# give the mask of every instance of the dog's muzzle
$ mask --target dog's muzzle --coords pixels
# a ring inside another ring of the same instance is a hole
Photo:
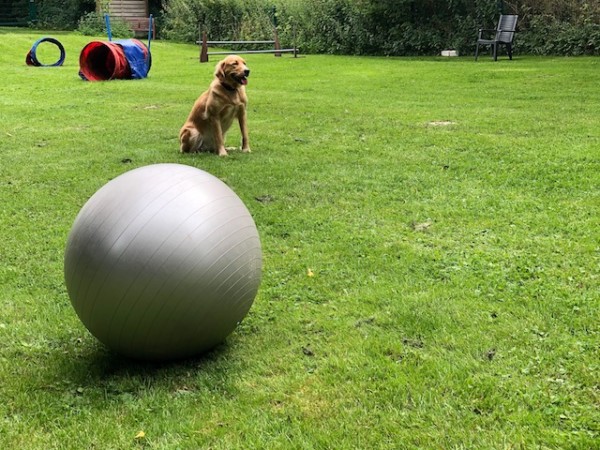
[[[247,77],[249,76],[250,72],[250,70],[249,69],[245,69],[243,73],[243,75],[237,77],[237,81],[241,84],[243,85],[247,85],[248,84],[248,80]]]

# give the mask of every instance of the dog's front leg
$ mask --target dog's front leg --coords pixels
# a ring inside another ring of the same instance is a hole
[[[214,132],[214,139],[215,149],[216,153],[220,156],[227,156],[228,154],[225,148],[224,143],[224,138],[221,125],[220,120],[212,120],[212,124]]]
[[[242,138],[242,152],[250,152],[249,140],[247,123],[246,108],[240,108],[238,112],[238,119],[240,127]]]

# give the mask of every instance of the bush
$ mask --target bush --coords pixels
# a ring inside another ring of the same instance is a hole
[[[580,55],[600,55],[600,25],[592,23],[585,23],[581,25],[575,25],[565,22],[558,21],[553,19],[549,20],[542,17],[536,17],[531,20],[529,29],[519,37],[519,45],[523,53],[543,55],[548,55],[552,54],[577,56]]]
[[[249,38],[256,39],[272,38],[272,4],[265,0],[172,0],[165,4],[164,15],[164,25],[161,34],[167,39],[189,42],[198,41],[200,30],[206,31],[212,40],[225,40]]]
[[[435,55],[447,48],[456,49],[462,54],[474,53],[478,27],[494,27],[500,13],[515,13],[520,15],[515,53],[575,55],[585,54],[598,55],[600,46],[600,4],[595,0],[520,0],[516,1],[464,0],[330,0],[165,0],[163,37],[192,43],[198,39],[200,30],[205,30],[211,39],[262,39],[271,37],[273,22],[277,22],[280,38],[283,45],[291,45],[296,36],[296,43],[304,53],[356,54],[361,55]],[[276,14],[272,13],[275,4]]]
[[[36,0],[38,22],[35,26],[40,26],[44,28],[50,29],[71,30],[75,29],[80,18],[85,14],[95,10],[96,6],[95,0]]]
[[[364,35],[361,31],[361,15],[351,0],[310,0],[305,3],[305,7],[297,12],[296,21],[297,36],[304,51],[310,53],[326,53],[349,54],[359,53],[359,42]],[[281,17],[286,20],[282,13]],[[284,33],[283,38],[287,38]]]
[[[96,12],[90,12],[81,17],[78,23],[78,31],[85,35],[92,36],[102,34],[107,34],[104,16]],[[122,19],[115,17],[111,17],[110,20],[111,33],[114,38],[131,38],[135,35],[127,23]]]

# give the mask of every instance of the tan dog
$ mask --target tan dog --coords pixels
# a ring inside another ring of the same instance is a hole
[[[196,101],[186,122],[181,129],[179,134],[180,148],[181,153],[206,151],[216,153],[221,156],[226,156],[227,152],[225,148],[225,135],[235,118],[238,120],[242,137],[242,151],[250,153],[246,113],[247,99],[245,88],[250,71],[242,58],[231,54],[218,63],[215,70],[215,77],[210,86]]]

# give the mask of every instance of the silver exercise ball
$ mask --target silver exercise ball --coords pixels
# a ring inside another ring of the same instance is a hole
[[[226,185],[214,176],[195,168],[177,164],[157,164],[132,170],[112,180],[95,193],[83,207],[75,220],[66,245],[64,268],[67,290],[76,313],[91,333],[108,347],[125,356],[148,360],[171,360],[198,355],[223,341],[247,314],[259,289],[262,263],[260,240],[254,221],[240,198]]]

